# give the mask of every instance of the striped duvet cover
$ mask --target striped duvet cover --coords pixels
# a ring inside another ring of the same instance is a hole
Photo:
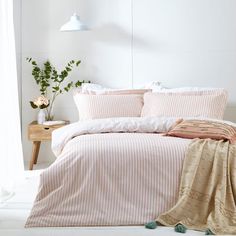
[[[41,175],[39,190],[32,210],[26,223],[26,227],[39,227],[94,226],[139,225],[154,219],[160,214],[171,208],[177,202],[181,171],[185,153],[190,140],[178,138],[161,136],[160,132],[166,132],[175,123],[176,119],[133,118],[127,119],[122,118],[87,122],[73,124],[58,130],[53,135],[53,149],[57,156],[57,160],[47,169]]]

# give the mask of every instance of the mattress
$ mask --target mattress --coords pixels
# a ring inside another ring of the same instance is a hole
[[[92,134],[87,133],[82,135],[72,135],[65,143],[54,164],[52,165],[41,174],[39,190],[30,215],[26,223],[26,227],[106,226],[137,225],[142,225],[147,222],[156,218],[159,214],[164,212],[171,208],[176,202],[178,197],[178,190],[183,162],[186,150],[190,140],[164,136],[154,132],[145,133],[133,132],[114,132],[92,133]],[[60,135],[66,132],[63,129]]]

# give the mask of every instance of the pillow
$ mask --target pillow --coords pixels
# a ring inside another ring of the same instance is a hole
[[[153,91],[157,90],[158,91],[162,90],[163,88],[162,83],[158,81],[154,81],[150,82],[143,87],[146,89],[151,89]]]
[[[152,92],[169,93],[179,93],[198,92],[200,95],[201,91],[204,95],[205,94],[209,92],[220,92],[224,89],[220,88],[215,88],[199,87],[186,87],[170,88],[161,87],[157,87],[153,89],[152,88]]]
[[[204,120],[184,120],[178,124],[173,128],[165,135],[170,136],[185,138],[191,138],[189,139],[199,138],[204,139],[208,138],[216,140],[229,140],[230,143],[235,143],[236,139],[236,128],[228,124],[214,121]]]
[[[117,93],[111,94],[101,94],[99,95],[89,94],[76,93],[74,96],[74,100],[76,104],[79,114],[79,120],[98,119],[102,118],[121,117],[140,117],[143,105],[143,94],[115,94]]]
[[[81,87],[81,91],[86,93],[88,91],[97,91],[104,90],[104,87],[98,84],[90,83],[82,83]]]
[[[190,91],[174,93],[175,92],[167,93],[158,93],[160,92],[152,93],[144,93],[144,104],[141,115],[144,117],[149,116],[160,116],[183,117],[202,117],[218,119],[223,119],[224,111],[226,106],[227,100],[227,92],[221,88],[217,90],[201,91]]]
[[[152,90],[144,89],[116,89],[112,90],[112,89],[110,90],[98,90],[100,91],[93,90],[85,91],[81,91],[81,93],[85,94],[102,95],[100,94],[107,95],[114,95],[131,94],[140,94],[142,95],[147,92],[149,92]]]
[[[114,89],[102,87],[101,85],[88,83],[83,83],[81,87],[81,89],[77,90],[79,92],[85,94],[120,94],[144,94],[145,92],[152,91],[151,89]]]

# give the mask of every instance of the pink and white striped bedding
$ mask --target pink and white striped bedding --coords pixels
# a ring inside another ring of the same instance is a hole
[[[168,131],[177,119],[151,118],[121,118],[119,119],[108,119],[79,122],[56,130],[53,134],[53,150],[58,155],[56,162],[42,173],[39,190],[32,210],[25,227],[80,226],[137,225],[146,223],[172,207],[177,201],[180,177],[185,151],[191,140],[164,136],[157,133]]]
[[[117,117],[140,117],[143,105],[143,94],[138,91],[137,94],[133,93],[126,93],[122,94],[122,92],[113,93],[109,94],[102,94],[96,95],[97,94],[92,94],[74,93],[74,100],[78,110],[79,114],[79,120],[86,120],[97,119]]]
[[[150,93],[150,92],[144,94],[144,104],[141,116],[165,116],[200,117],[206,117],[214,119],[223,119],[224,112],[226,107],[228,95],[226,90],[222,89],[217,89],[213,90],[206,90],[178,92],[166,92],[168,91]]]

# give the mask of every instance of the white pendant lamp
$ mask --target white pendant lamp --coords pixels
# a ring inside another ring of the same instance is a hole
[[[88,30],[87,26],[82,22],[81,21],[79,16],[78,16],[75,12],[71,17],[69,22],[68,22],[61,27],[60,30],[61,31],[79,31]]]

